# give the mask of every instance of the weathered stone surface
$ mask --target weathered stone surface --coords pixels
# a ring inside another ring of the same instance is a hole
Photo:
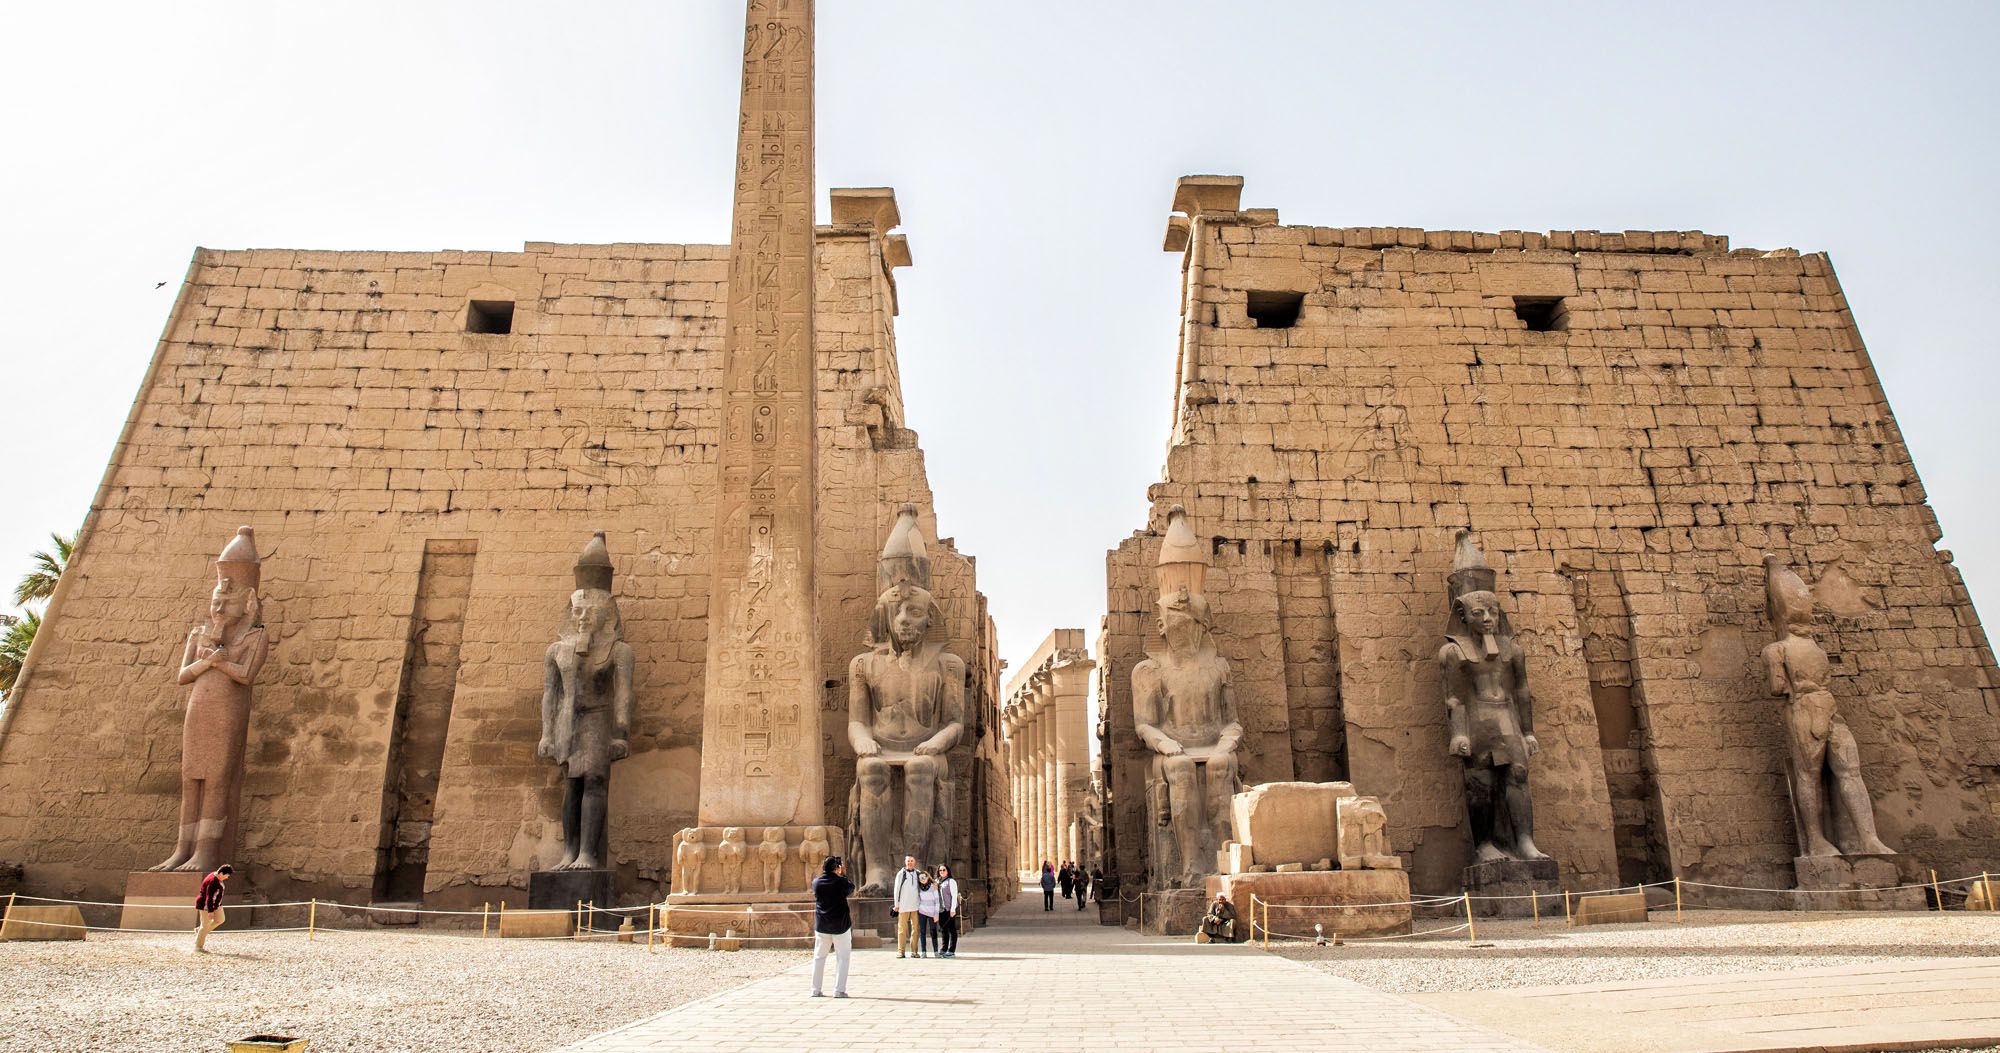
[[[1323,924],[1326,935],[1373,936],[1408,934],[1413,928],[1409,876],[1401,870],[1346,870],[1259,874],[1217,875],[1208,878],[1207,895],[1226,894],[1239,910],[1238,941],[1249,939],[1248,913],[1252,908],[1252,896],[1271,903],[1269,923],[1274,933],[1310,939],[1315,935],[1312,925]]]
[[[1340,868],[1344,870],[1377,869],[1402,869],[1401,859],[1392,852],[1387,834],[1388,820],[1379,800],[1373,797],[1351,796],[1338,800],[1339,849],[1338,858]]]
[[[1476,863],[1463,869],[1460,886],[1473,897],[1472,906],[1476,913],[1500,917],[1530,917],[1536,908],[1530,897],[1538,894],[1546,905],[1558,901],[1562,895],[1560,868],[1554,859],[1543,858],[1535,860],[1502,859]]]
[[[72,905],[36,905],[17,903],[7,909],[4,921],[0,921],[0,942],[13,941],[83,940],[86,936],[85,922],[79,907]]]
[[[498,931],[501,938],[543,938],[572,935],[575,928],[575,912],[572,908],[559,910],[505,910],[498,915]]]
[[[605,908],[616,905],[614,894],[614,874],[607,870],[540,870],[530,875],[528,905],[530,910],[574,910],[579,903]],[[587,924],[592,928],[615,929],[619,919],[615,915],[591,915]]]
[[[1923,887],[1898,887],[1916,885],[1914,878],[1918,868],[1914,860],[1893,854],[1860,854],[1796,857],[1794,863],[1800,894],[1794,897],[1797,909],[1820,910],[1865,910],[1869,909],[1924,910],[1929,903]]]
[[[623,639],[622,623],[612,587],[613,569],[604,532],[598,530],[586,544],[573,569],[575,589],[571,594],[560,637],[545,650],[539,755],[557,764],[564,791],[561,819],[563,856],[553,869],[608,873],[607,806],[612,763],[629,755],[629,735],[633,712],[634,651]],[[600,904],[611,903],[611,887],[606,883]]]
[[[1571,916],[1571,925],[1576,926],[1606,924],[1642,923],[1648,920],[1647,904],[1645,892],[1632,892],[1583,896],[1575,899]]]
[[[1188,937],[1197,932],[1209,898],[1201,888],[1143,892],[1140,897],[1137,927],[1146,935]]]
[[[1240,755],[1245,782],[1346,779],[1381,799],[1416,889],[1452,893],[1472,852],[1460,795],[1435,792],[1459,778],[1438,713],[1437,667],[1412,661],[1439,630],[1438,604],[1458,528],[1471,524],[1507,584],[1506,608],[1532,672],[1539,746],[1531,777],[1538,847],[1561,858],[1569,885],[1595,889],[1673,877],[1778,889],[1791,885],[1794,848],[1779,729],[1759,681],[1764,553],[1848,578],[1831,688],[1854,735],[1883,840],[1948,875],[1976,873],[2000,855],[2000,781],[1993,778],[2000,670],[1950,557],[1831,264],[1823,254],[1731,248],[1726,237],[1683,231],[1486,232],[1286,225],[1220,204],[1178,216],[1184,295],[1178,340],[1159,349],[1176,360],[1168,451],[1146,522],[1107,557],[1107,616],[1099,654],[1109,716],[1117,872],[1135,878],[1150,867],[1145,748],[1128,722],[1133,670],[1151,644],[1151,577],[1170,508],[1178,503],[1213,554],[1210,591],[1229,600],[1213,621],[1246,731]],[[1251,299],[1296,294],[1299,313],[1290,327],[1259,324]],[[1542,328],[1531,328],[1517,299],[1562,297]]]
[[[1251,863],[1274,866],[1307,863],[1338,855],[1338,813],[1340,798],[1353,796],[1353,786],[1348,783],[1277,782],[1257,785],[1233,796],[1230,804],[1232,841],[1248,850]]]

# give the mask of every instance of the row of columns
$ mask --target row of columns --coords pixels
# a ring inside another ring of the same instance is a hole
[[[1036,872],[1043,861],[1058,865],[1064,860],[1083,861],[1076,829],[1082,795],[1089,792],[1088,676],[1093,664],[1083,646],[1081,630],[1058,630],[1042,643],[1029,667],[1015,678],[1002,711],[1007,766],[1011,781],[1018,869]]]

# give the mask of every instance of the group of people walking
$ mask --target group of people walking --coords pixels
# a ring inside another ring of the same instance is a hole
[[[1074,899],[1077,910],[1082,910],[1090,899],[1093,889],[1102,892],[1104,877],[1101,868],[1086,872],[1080,864],[1065,860],[1058,869],[1046,859],[1041,866],[1040,884],[1044,897],[1044,911],[1055,911],[1055,894],[1058,888],[1065,899]]]

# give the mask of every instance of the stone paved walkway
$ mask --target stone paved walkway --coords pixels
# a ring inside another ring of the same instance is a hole
[[[992,1053],[1053,1048],[1207,1053],[1219,1049],[1488,1053],[1534,1053],[1536,1047],[1341,978],[1246,947],[1213,947],[1148,937],[1097,924],[1095,908],[1080,913],[1061,899],[1055,913],[1042,912],[1039,895],[1024,895],[998,912],[989,926],[964,938],[956,959],[897,960],[893,948],[855,952],[849,1000],[808,998],[810,961],[777,976],[584,1040],[563,1053],[677,1053],[681,1051],[835,1051],[947,1049],[955,1053]]]
[[[1692,1053],[1712,1051],[1864,1050],[1986,1046],[2000,1042],[2000,963],[1992,958],[1934,958],[1794,970],[1417,996],[1418,1001],[1500,1029],[1528,1035],[1562,1053]]]

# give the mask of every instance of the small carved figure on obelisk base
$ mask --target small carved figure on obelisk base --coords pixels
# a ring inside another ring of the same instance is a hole
[[[633,710],[632,682],[634,651],[622,640],[622,622],[611,589],[613,570],[602,530],[586,545],[574,568],[576,587],[558,639],[546,650],[541,739],[536,752],[560,765],[565,788],[563,810],[564,857],[554,870],[596,870],[605,867],[608,783],[612,762],[628,754],[627,737]]]
[[[1244,730],[1237,719],[1228,661],[1219,654],[1210,631],[1210,609],[1203,590],[1209,557],[1187,522],[1184,507],[1172,507],[1157,566],[1159,625],[1166,647],[1152,652],[1134,667],[1131,678],[1136,735],[1153,754],[1147,776],[1148,811],[1156,825],[1150,879],[1155,889],[1196,888],[1214,868],[1217,850],[1229,837],[1231,799],[1239,788],[1238,746]]]
[[[239,528],[215,563],[217,581],[210,598],[208,619],[190,630],[177,678],[179,685],[192,685],[184,718],[180,820],[174,853],[151,870],[208,872],[228,861],[234,849],[253,684],[267,656],[268,640],[259,619],[261,563],[250,526]]]
[[[686,894],[695,894],[701,891],[700,880],[707,852],[699,828],[687,828],[680,831],[675,852],[675,862],[678,876],[673,886],[673,891]]]
[[[1476,862],[1546,859],[1533,842],[1528,762],[1540,749],[1533,732],[1533,709],[1525,659],[1495,590],[1496,574],[1465,531],[1460,531],[1449,586],[1452,610],[1439,656],[1450,726],[1449,752],[1461,761]]]
[[[1828,687],[1831,672],[1828,655],[1809,635],[1815,604],[1812,592],[1798,575],[1772,555],[1765,556],[1769,616],[1777,639],[1762,650],[1770,694],[1787,699],[1782,708],[1789,752],[1787,770],[1799,839],[1799,851],[1802,856],[1891,855],[1895,852],[1879,839],[1869,793],[1862,777],[1855,739],[1842,719]]]
[[[850,810],[849,852],[860,857],[861,896],[886,896],[897,862],[907,853],[932,863],[944,861],[949,848],[949,752],[963,734],[965,664],[931,636],[941,615],[930,588],[930,567],[914,504],[901,505],[878,564],[878,596],[870,632],[871,650],[854,657],[849,668],[850,719],[848,736],[857,756],[856,780]],[[894,772],[902,771],[902,808],[894,808]]]

